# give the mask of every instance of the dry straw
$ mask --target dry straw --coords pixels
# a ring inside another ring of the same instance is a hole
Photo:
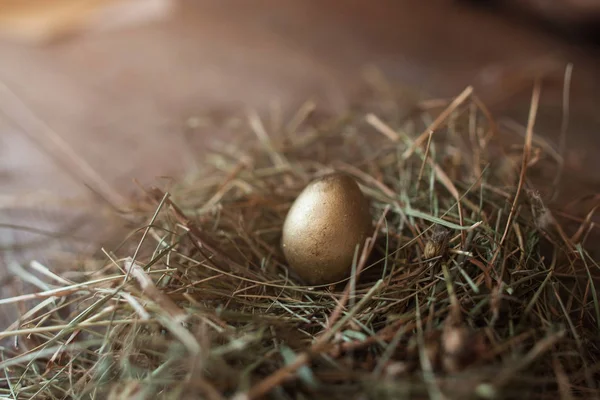
[[[0,397],[24,399],[211,399],[414,398],[455,399],[482,398],[514,399],[597,398],[599,310],[596,287],[598,266],[582,246],[591,225],[586,219],[573,237],[568,236],[534,190],[527,173],[534,168],[557,168],[556,163],[538,152],[533,129],[541,90],[536,84],[525,139],[517,156],[506,151],[489,112],[469,87],[452,101],[435,103],[430,110],[422,107],[409,119],[401,119],[374,103],[340,118],[319,116],[308,103],[288,123],[271,126],[252,113],[247,124],[230,124],[237,141],[224,145],[200,159],[197,172],[166,190],[149,188],[129,218],[144,222],[119,245],[91,263],[73,265],[74,273],[58,275],[38,263],[19,269],[22,279],[37,275],[40,291],[0,300],[2,304],[27,304],[20,318],[0,335],[12,340],[2,351]],[[348,280],[324,287],[306,287],[288,270],[279,246],[282,223],[293,200],[309,181],[333,170],[348,172],[358,181],[372,205],[373,231]]]

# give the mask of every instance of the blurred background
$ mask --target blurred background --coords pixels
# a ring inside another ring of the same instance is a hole
[[[126,196],[134,189],[133,178],[147,184],[160,176],[178,176],[190,168],[192,161],[217,136],[221,139],[226,132],[197,128],[191,144],[188,135],[190,119],[202,114],[223,115],[249,107],[263,113],[275,108],[289,114],[309,98],[325,109],[340,112],[359,101],[365,84],[376,71],[407,96],[398,100],[408,109],[420,99],[455,96],[470,84],[497,114],[524,125],[529,108],[533,78],[540,73],[550,78],[544,86],[536,131],[555,146],[561,123],[565,66],[573,64],[572,85],[565,174],[570,197],[595,194],[600,187],[600,135],[600,54],[597,28],[600,24],[600,1],[590,0],[453,0],[252,0],[0,0],[0,225],[0,243],[16,257],[19,242],[38,239],[40,234],[7,228],[14,223],[48,230],[85,228],[77,211],[78,198],[93,199],[93,191],[106,189],[116,197]],[[102,224],[91,224],[83,241],[90,247],[101,234]]]

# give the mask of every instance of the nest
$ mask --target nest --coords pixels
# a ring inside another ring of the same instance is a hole
[[[198,169],[181,182],[146,189],[127,219],[137,224],[121,244],[91,260],[71,265],[71,271],[59,274],[46,269],[40,277],[50,289],[3,300],[3,304],[33,302],[1,337],[15,339],[2,352],[1,396],[22,399],[248,399],[369,398],[500,399],[591,398],[597,395],[600,311],[595,287],[597,266],[582,244],[591,225],[584,221],[576,234],[568,236],[527,177],[537,171],[556,171],[558,163],[534,144],[532,131],[539,92],[535,92],[524,144],[500,143],[491,114],[469,88],[454,100],[422,103],[411,116],[400,118],[394,108],[374,103],[342,116],[320,115],[307,103],[288,123],[269,126],[254,114],[242,123],[226,122],[236,141],[223,144],[198,161]],[[291,203],[310,181],[332,171],[342,171],[354,177],[372,205],[373,231],[346,280],[326,286],[306,286],[288,269],[280,248],[281,226]]]

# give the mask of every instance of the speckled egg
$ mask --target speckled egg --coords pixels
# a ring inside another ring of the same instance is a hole
[[[333,173],[311,182],[301,193],[291,207],[284,222],[282,234],[282,249],[291,269],[308,284],[315,285],[333,283],[343,279],[349,275],[357,245],[362,246],[371,232],[372,222],[368,202],[355,180],[347,174]]]

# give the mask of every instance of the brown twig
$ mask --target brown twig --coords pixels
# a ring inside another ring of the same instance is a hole
[[[535,82],[533,90],[530,110],[528,120],[527,128],[523,150],[522,162],[519,180],[518,183],[504,231],[491,260],[489,264],[493,267],[506,239],[517,207],[521,192],[525,183],[525,178],[530,157],[533,133],[540,98],[541,88],[541,84],[539,78]],[[503,270],[498,276],[498,280],[500,283],[504,276]]]
[[[431,132],[435,132],[457,108],[466,101],[467,98],[472,94],[473,90],[472,86],[468,86],[457,96],[443,112],[439,114],[437,118],[422,132],[408,149],[403,153],[402,158],[407,160],[412,155],[414,151],[426,141]]]

